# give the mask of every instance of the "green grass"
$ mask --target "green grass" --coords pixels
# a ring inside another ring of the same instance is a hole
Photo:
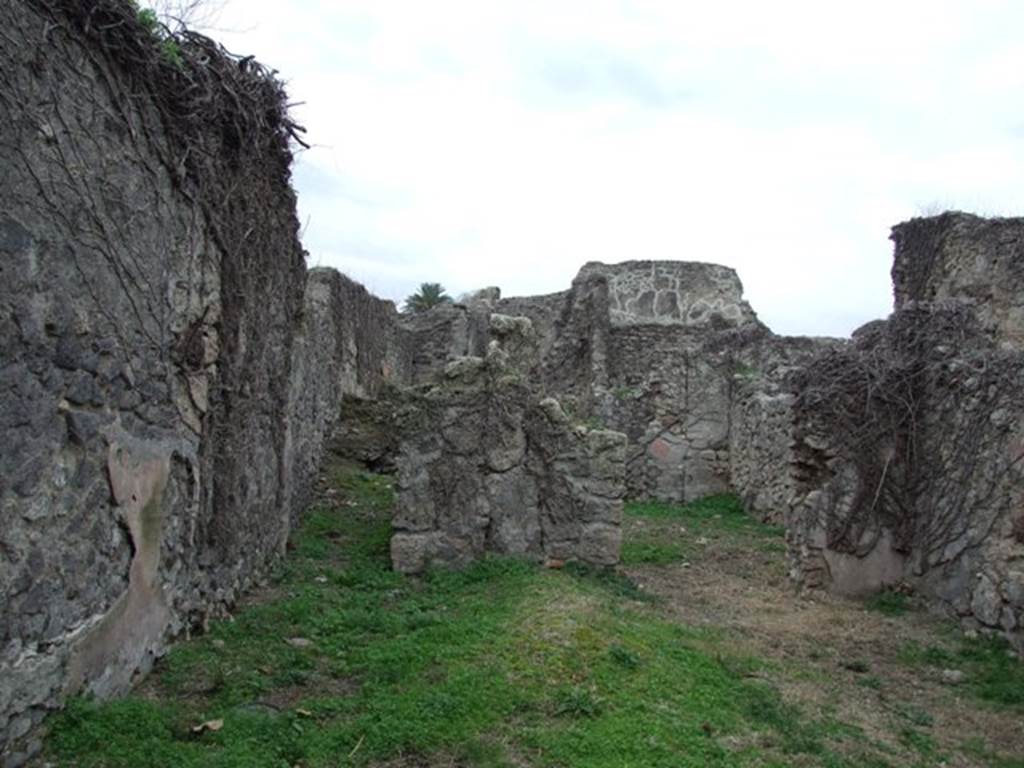
[[[653,501],[626,503],[624,516],[639,523],[632,539],[628,539],[623,543],[622,560],[624,565],[652,564],[663,565],[684,560],[700,551],[702,545],[697,543],[701,538],[731,547],[780,555],[785,552],[784,527],[764,524],[747,514],[738,498],[733,495],[725,494],[711,496],[684,505]]]
[[[630,540],[623,542],[621,554],[621,562],[625,566],[643,564],[664,565],[685,560],[684,548],[679,542],[640,541]]]
[[[873,611],[892,616],[902,615],[911,609],[910,598],[904,593],[891,590],[883,590],[865,599],[865,607]]]
[[[961,745],[961,750],[964,754],[975,758],[991,768],[1024,768],[1024,756],[1018,757],[1009,757],[1001,756],[991,750],[982,737],[973,737]]]
[[[1010,650],[1008,643],[1000,637],[978,637],[974,638],[961,638],[947,645],[932,645],[924,646],[913,642],[905,644],[900,650],[898,659],[907,665],[940,669],[956,669],[965,672],[964,687],[979,700],[998,708],[1024,712],[1024,664]]]
[[[643,766],[651,768],[817,765],[832,767],[886,765],[864,741],[864,734],[826,714],[803,711],[778,692],[762,660],[735,655],[720,629],[688,627],[663,618],[655,601],[620,571],[572,565],[554,571],[514,559],[489,557],[460,572],[433,571],[418,579],[393,574],[388,561],[390,482],[343,466],[330,475],[339,495],[309,511],[268,597],[226,621],[215,622],[206,635],[177,645],[138,694],[103,705],[78,698],[51,720],[45,758],[56,764],[82,767],[161,766],[287,767],[452,765],[490,767]],[[683,508],[633,504],[630,514],[684,520],[732,535],[757,538],[776,535],[767,527],[739,517],[731,500],[721,499]],[[909,713],[904,720],[903,743],[920,755],[931,754],[922,714]],[[223,721],[220,729],[193,730],[209,721]]]

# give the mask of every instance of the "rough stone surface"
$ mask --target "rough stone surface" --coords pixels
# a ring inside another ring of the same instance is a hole
[[[533,375],[579,420],[627,433],[627,481],[629,496],[674,501],[687,501],[730,489],[730,429],[735,385],[733,373],[757,357],[757,347],[771,336],[742,299],[742,287],[733,269],[701,263],[637,261],[611,265],[592,263],[585,265],[568,292],[532,298],[503,299],[496,305],[501,312],[511,311],[530,317],[538,335],[539,359]]]
[[[795,401],[790,475],[795,491],[787,519],[793,575],[799,582],[859,593],[906,581],[968,623],[1005,633],[1019,646],[1024,645],[1020,631],[1024,609],[1019,580],[1024,544],[1015,533],[1024,499],[1024,356],[1017,333],[1017,295],[1004,294],[1024,265],[1024,219],[987,221],[957,213],[911,222],[895,227],[896,312],[885,322],[872,323],[856,334],[851,346],[815,358],[791,380]],[[985,285],[985,276],[1001,284]]]
[[[1019,638],[1024,507],[1021,503],[1021,368],[1023,228],[1019,220],[985,220],[959,213],[894,227],[896,315],[861,327],[850,340],[777,337],[760,324],[743,299],[736,275],[728,268],[696,263],[627,262],[617,265],[586,264],[568,291],[547,296],[494,299],[487,306],[491,312],[528,317],[535,331],[537,354],[529,376],[562,402],[574,421],[609,427],[627,434],[627,486],[629,495],[681,502],[730,489],[740,495],[753,515],[787,525],[793,576],[801,583],[861,594],[897,582],[910,582],[960,617]],[[473,325],[478,350],[491,333],[478,316]]]
[[[401,314],[400,323],[409,351],[409,376],[411,381],[420,383],[430,381],[442,374],[446,365],[457,358],[467,356],[484,356],[488,341],[488,318],[491,308],[490,302],[473,300],[468,303],[442,304],[423,312]]]
[[[1024,261],[1020,258],[1024,247],[1024,236],[1019,219],[1007,218],[988,219],[961,213],[950,212],[930,219],[916,219],[893,228],[892,238],[896,246],[892,275],[896,311],[906,308],[914,302],[940,303],[948,299],[971,306],[982,327],[996,338],[1000,348],[1024,349]]]
[[[574,560],[603,565],[618,563],[624,479],[625,436],[617,433],[574,425],[554,398],[540,400],[521,372],[530,367],[535,348],[530,320],[494,314],[491,319],[491,341],[486,358],[464,357],[450,362],[440,380],[408,395],[398,459],[398,492],[390,556],[397,571],[414,574],[432,565],[459,567],[490,551],[538,559]]]
[[[326,442],[339,443],[336,422],[353,423],[342,403],[346,397],[350,408],[360,413],[360,403],[374,402],[386,388],[406,384],[411,374],[412,363],[403,331],[398,327],[398,314],[393,304],[374,297],[361,285],[332,269],[314,269],[309,272],[301,321],[298,326],[291,358],[290,401],[286,420],[287,436],[284,467],[290,474],[284,486],[298,494],[283,505],[282,511],[294,518],[306,505]],[[382,452],[374,456],[367,435],[347,435],[339,442],[351,446],[353,458],[370,463],[383,458]]]
[[[725,266],[696,262],[630,261],[613,265],[591,262],[582,267],[580,278],[598,274],[608,281],[612,325],[659,324],[697,326],[712,324],[739,325],[756,321],[756,316],[748,304],[742,300],[742,286],[734,270]]]
[[[756,343],[745,347],[733,371],[729,436],[729,484],[732,491],[739,495],[748,511],[766,522],[782,524],[796,489],[791,467],[795,461],[794,408],[796,398],[787,383],[791,374],[805,366],[817,356],[827,351],[846,348],[848,342],[832,338],[778,337],[766,335]]]
[[[229,212],[205,197],[204,181],[185,168],[159,112],[151,81],[104,45],[104,25],[83,26],[78,3],[0,3],[0,172],[0,423],[4,437],[0,460],[0,752],[24,755],[23,737],[70,694],[83,689],[104,697],[122,692],[164,652],[170,639],[222,612],[274,562],[305,499],[324,436],[344,393],[371,395],[389,378],[408,375],[402,345],[387,340],[394,309],[339,276],[316,272],[308,283],[287,167],[291,157],[279,135],[251,135],[239,146],[224,125],[194,137],[197,152],[220,163],[217,181],[237,190]]]

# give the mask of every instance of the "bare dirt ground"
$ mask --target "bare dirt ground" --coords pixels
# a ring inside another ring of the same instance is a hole
[[[878,744],[886,761],[904,765],[985,766],[1024,766],[1024,716],[981,703],[963,683],[955,684],[943,678],[944,669],[906,663],[900,652],[914,642],[923,647],[955,644],[959,634],[947,621],[918,609],[892,617],[867,609],[864,602],[815,591],[797,592],[785,574],[784,553],[777,550],[751,551],[750,543],[726,534],[703,534],[687,552],[688,560],[669,564],[630,566],[626,572],[646,590],[658,596],[665,615],[689,626],[703,627],[725,636],[721,641],[734,652],[768,661],[756,674],[774,683],[786,698],[808,713],[831,713],[838,721],[862,729],[864,738]],[[626,521],[626,538],[687,534],[682,526],[665,521],[633,518]],[[937,747],[934,751],[915,749],[909,733],[917,731]]]

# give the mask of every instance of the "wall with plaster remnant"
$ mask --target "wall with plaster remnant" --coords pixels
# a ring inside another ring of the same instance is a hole
[[[489,337],[487,318],[490,311],[529,317],[537,340],[538,356],[530,372],[531,379],[560,400],[574,421],[617,430],[627,435],[627,486],[630,497],[685,502],[735,488],[733,475],[739,476],[742,494],[755,501],[751,487],[768,472],[744,472],[731,457],[771,451],[782,438],[776,432],[767,441],[742,427],[759,423],[753,408],[735,409],[739,400],[747,396],[743,378],[753,371],[780,369],[786,361],[830,341],[779,338],[761,324],[745,299],[736,271],[724,266],[694,262],[627,261],[617,264],[587,263],[567,291],[543,296],[496,298],[492,288],[485,303],[470,301],[435,310],[402,322],[414,324],[421,336],[417,355],[429,363],[416,366],[415,380],[430,380],[458,355],[481,355]],[[755,497],[765,517],[780,517],[785,493],[780,489]],[[733,430],[733,418],[740,415],[739,430]],[[748,439],[761,445],[747,447]]]
[[[396,310],[337,273],[316,271],[307,279],[289,176],[290,159],[279,83],[250,63],[245,68],[212,47],[202,55],[234,81],[230,108],[218,111],[218,91],[210,93],[209,124],[175,123],[178,94],[160,90],[178,75],[152,59],[131,5],[107,0],[93,4],[34,2],[0,4],[0,240],[0,561],[0,745],[6,751],[70,694],[85,690],[104,697],[123,692],[176,637],[224,611],[281,556],[294,518],[308,497],[324,439],[344,393],[371,396],[388,382],[407,376],[409,363],[390,332]],[[248,112],[258,125],[238,144],[234,120],[248,97],[273,107]],[[211,158],[212,169],[184,158]]]

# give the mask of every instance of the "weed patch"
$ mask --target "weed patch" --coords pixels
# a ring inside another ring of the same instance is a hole
[[[953,648],[934,645],[924,646],[917,643],[907,643],[899,651],[900,662],[912,666],[961,669],[965,674],[965,686],[979,699],[999,708],[1024,712],[1024,663],[1016,655],[1004,639],[997,637],[962,638]]]
[[[905,614],[910,608],[910,598],[904,593],[892,590],[883,590],[867,598],[865,602],[865,607],[873,611],[892,616],[897,616]]]
[[[682,546],[678,543],[634,541],[627,541],[623,543],[621,555],[622,564],[626,566],[643,564],[664,565],[684,560],[684,551]]]

